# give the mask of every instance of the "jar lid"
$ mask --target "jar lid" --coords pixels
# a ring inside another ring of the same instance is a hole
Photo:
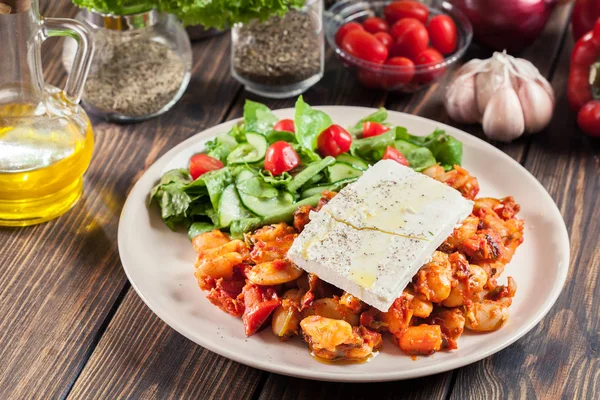
[[[82,14],[87,22],[94,26],[109,30],[124,31],[139,29],[155,25],[159,22],[162,15],[153,9],[142,13],[126,15],[121,15],[105,14],[92,10],[84,9]]]

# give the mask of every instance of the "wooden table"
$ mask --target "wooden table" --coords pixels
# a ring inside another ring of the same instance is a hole
[[[569,57],[574,42],[568,25],[570,6],[557,7],[541,38],[521,55],[533,62],[552,83],[558,98],[554,119],[546,132],[498,147],[520,162],[546,187],[560,208],[569,230],[572,251],[568,282],[554,307],[536,328],[510,347],[482,361],[454,371],[420,379],[379,384],[334,384],[290,378],[253,369],[222,358],[185,339],[156,317],[133,291],[122,269],[117,248],[117,227],[120,211],[131,186],[155,160],[174,145],[208,127],[240,116],[245,98],[264,101],[272,108],[291,107],[295,99],[268,101],[249,94],[229,75],[229,35],[223,35],[194,44],[194,73],[189,88],[179,103],[164,116],[136,125],[119,126],[95,120],[96,145],[94,158],[87,174],[84,197],[75,208],[55,221],[25,229],[0,229],[0,399],[63,398],[199,398],[206,399],[371,398],[376,390],[386,392],[385,398],[454,399],[479,398],[600,399],[600,260],[599,141],[584,136],[577,128],[574,114],[569,110],[565,96]],[[452,74],[428,90],[411,96],[380,93],[360,88],[346,70],[329,54],[324,79],[304,96],[313,105],[339,104],[375,107],[382,106],[451,124],[442,104],[444,89]],[[60,40],[43,45],[46,80],[60,86],[65,82],[60,61]],[[73,16],[77,10],[66,0],[42,1],[42,12],[48,16]],[[467,57],[489,57],[489,52],[473,47]],[[480,127],[457,126],[481,138]]]

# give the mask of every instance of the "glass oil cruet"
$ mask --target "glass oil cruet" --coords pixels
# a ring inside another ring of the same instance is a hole
[[[93,151],[93,135],[90,121],[82,108],[78,106],[93,53],[92,37],[84,26],[75,20],[44,18],[39,14],[38,0],[0,0],[0,226],[26,226],[50,220],[69,210],[81,196],[83,185],[82,178],[90,163]],[[78,46],[70,74],[63,91],[45,84],[43,79],[40,49],[42,41],[51,36],[66,36],[76,39]]]

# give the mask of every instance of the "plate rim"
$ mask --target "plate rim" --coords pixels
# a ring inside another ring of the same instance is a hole
[[[555,201],[542,184],[521,164],[504,152],[487,142],[460,129],[441,122],[420,116],[392,110],[387,110],[390,117],[414,119],[421,122],[438,124],[438,128],[459,132],[460,140],[464,143],[472,143],[493,152],[525,173],[552,203],[551,213],[561,221],[560,229],[557,233],[560,237],[560,243],[566,252],[559,261],[557,279],[539,312],[529,323],[520,326],[511,338],[475,356],[469,356],[448,360],[438,365],[418,367],[400,371],[382,372],[375,374],[349,374],[309,370],[298,371],[294,366],[272,364],[266,361],[251,358],[199,337],[194,338],[185,333],[185,329],[167,315],[162,315],[158,313],[152,303],[137,286],[130,274],[125,262],[122,250],[125,246],[123,236],[124,215],[135,205],[132,194],[140,187],[140,182],[164,160],[171,160],[173,156],[199,137],[207,135],[207,131],[241,121],[241,117],[222,122],[203,129],[177,144],[156,160],[144,172],[136,182],[128,194],[119,217],[117,244],[122,267],[132,287],[145,304],[158,318],[187,339],[206,349],[231,360],[250,367],[273,373],[305,379],[330,382],[381,382],[411,379],[433,375],[453,370],[477,362],[510,346],[529,332],[545,317],[556,302],[564,287],[569,273],[571,254],[570,238],[564,219]],[[326,112],[344,111],[348,112],[353,111],[358,115],[367,115],[378,109],[369,107],[329,105],[331,106],[312,106],[316,109]],[[294,108],[272,110],[274,114],[293,112]],[[208,141],[212,136],[205,137]],[[561,269],[560,264],[565,264]]]

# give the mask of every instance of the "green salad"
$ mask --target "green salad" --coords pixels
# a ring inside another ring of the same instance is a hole
[[[204,151],[193,156],[188,168],[176,169],[166,172],[151,192],[148,200],[158,204],[164,222],[170,229],[187,228],[190,239],[203,232],[219,229],[227,231],[236,238],[263,225],[292,221],[294,211],[303,205],[316,206],[324,191],[338,191],[361,176],[364,170],[381,159],[393,159],[419,172],[438,163],[448,171],[462,162],[462,143],[442,130],[436,130],[427,136],[412,136],[405,127],[395,126],[387,121],[387,111],[382,108],[360,120],[353,126],[345,128],[335,124],[327,114],[310,106],[300,96],[296,102],[294,119],[280,120],[263,104],[247,100],[244,107],[243,120],[208,143]]]

